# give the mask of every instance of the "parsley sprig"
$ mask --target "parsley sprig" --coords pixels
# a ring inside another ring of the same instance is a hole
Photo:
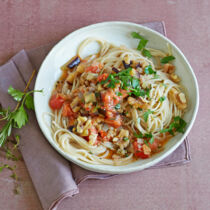
[[[175,117],[174,117],[173,121],[169,126],[168,128],[164,129],[163,129],[159,132],[162,133],[168,132],[172,135],[174,135],[174,132],[179,132],[184,133],[184,130],[187,124],[181,117],[177,116]]]
[[[141,89],[139,81],[139,79],[130,75],[132,68],[130,67],[126,69],[121,71],[118,73],[111,74],[104,80],[99,83],[104,84],[108,83],[107,87],[110,88],[115,88],[115,85],[119,83],[120,83],[122,89],[126,90],[128,91],[128,95],[134,95],[138,97],[141,96],[148,96],[149,98],[149,89]],[[122,94],[117,93],[118,96]]]
[[[133,38],[138,39],[140,40],[138,46],[137,45],[137,50],[141,51],[143,55],[149,58],[153,57],[152,56],[149,50],[145,49],[146,45],[148,42],[148,40],[146,39],[138,33],[136,32],[132,32],[131,35]]]
[[[163,57],[160,61],[163,65],[164,64],[168,63],[176,58],[173,56],[165,56],[167,57]]]
[[[2,117],[0,120],[4,120],[7,122],[6,123],[3,127],[0,132],[0,147],[2,147],[6,141],[7,139],[11,134],[13,128],[22,128],[28,121],[28,115],[25,109],[25,108],[34,110],[33,96],[32,98],[31,94],[35,92],[42,92],[42,90],[37,90],[27,91],[32,79],[35,75],[35,71],[34,71],[31,76],[31,77],[28,82],[24,91],[24,92],[19,91],[21,90],[14,89],[11,85],[8,90],[8,94],[12,96],[14,100],[18,102],[17,106],[16,107],[12,112],[10,107],[6,108],[8,109],[3,109],[1,105],[0,108],[0,114]]]
[[[148,110],[148,111],[143,114],[144,120],[146,123],[150,114],[155,113],[149,109]]]
[[[154,141],[154,137],[151,133],[147,133],[143,135],[142,133],[136,134],[138,133],[134,133],[134,136],[138,138],[144,138],[144,142],[147,146],[148,145],[148,141],[151,145]]]

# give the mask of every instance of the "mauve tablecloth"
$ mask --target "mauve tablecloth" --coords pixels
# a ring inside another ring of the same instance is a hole
[[[85,170],[72,163],[69,162],[61,156],[52,148],[44,137],[40,130],[33,112],[29,112],[29,123],[20,130],[16,130],[15,133],[21,136],[20,150],[25,162],[34,185],[44,209],[55,209],[64,198],[73,196],[79,192],[78,185],[88,179],[105,179],[115,175],[95,173]],[[0,101],[3,107],[8,107],[6,106],[14,107],[15,103],[11,97],[7,94],[7,90],[10,85],[18,89],[23,90],[26,84],[29,79],[33,69],[39,69],[41,63],[49,51],[54,45],[56,43],[53,43],[34,49],[28,51],[22,50],[4,65],[0,67]],[[150,168],[174,166],[186,163],[190,161],[190,156],[187,138],[176,151],[168,157],[156,165]],[[150,22],[152,23],[142,24],[153,29],[166,36],[164,22]],[[30,84],[30,89],[33,89],[34,85],[34,81]]]

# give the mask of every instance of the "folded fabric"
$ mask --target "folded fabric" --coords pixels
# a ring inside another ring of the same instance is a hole
[[[84,169],[68,161],[58,154],[50,145],[43,135],[38,125],[34,112],[30,111],[29,114],[29,121],[27,125],[20,130],[15,130],[15,133],[20,135],[21,139],[20,149],[33,183],[44,209],[55,209],[64,198],[73,196],[79,192],[78,185],[88,179],[106,179],[116,175],[95,173]],[[27,51],[23,50],[16,54],[12,59],[2,66],[0,68],[0,102],[4,108],[9,106],[14,108],[15,104],[12,98],[8,95],[7,90],[10,85],[11,85],[15,88],[22,90],[25,88],[26,84],[29,79],[34,68],[38,70],[42,61],[55,43],[52,43],[41,47]],[[156,168],[180,165],[190,161],[189,147],[187,139],[180,145],[180,147],[168,157],[156,165],[149,168]],[[143,24],[165,35],[165,28],[163,22],[154,22]],[[30,84],[30,89],[33,89],[34,85],[34,81]]]

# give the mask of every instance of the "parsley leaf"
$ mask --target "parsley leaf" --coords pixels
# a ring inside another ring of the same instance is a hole
[[[144,120],[146,123],[150,114],[155,113],[149,109],[148,110],[148,111],[143,114]]]
[[[133,38],[140,39],[144,39],[144,37],[140,35],[138,35],[140,34],[136,32],[132,32],[131,35]]]
[[[144,70],[145,74],[149,75],[150,74],[156,74],[156,71],[153,70],[151,65],[149,65],[145,67]]]
[[[131,35],[133,38],[138,39],[140,40],[138,46],[137,45],[137,50],[141,51],[144,56],[149,58],[153,57],[152,56],[149,50],[145,49],[146,45],[148,42],[149,41],[142,36],[136,32],[132,32]]]
[[[163,97],[160,97],[159,101],[162,102],[167,98],[165,96],[161,96]]]
[[[32,96],[28,94],[25,99],[25,104],[28,109],[34,110],[34,104],[33,97]]]
[[[128,137],[124,137],[123,139],[124,141],[128,141],[130,139]]]
[[[175,117],[174,117],[173,121],[169,126],[169,128],[163,129],[159,132],[162,133],[168,132],[172,135],[174,135],[174,131],[175,131],[179,132],[184,133],[184,128],[185,128],[187,124],[181,117],[177,116]]]
[[[28,121],[28,117],[27,113],[24,108],[22,104],[21,106],[14,114],[12,118],[13,118],[15,123],[17,123],[18,128],[20,128],[25,125]]]
[[[118,103],[119,104],[115,105],[115,109],[120,109],[121,105]]]
[[[139,81],[140,80],[136,78],[132,78],[132,86],[134,89],[138,87],[140,87]]]
[[[12,125],[11,120],[12,122],[11,118],[3,127],[0,133],[0,145],[1,147],[4,143],[6,138],[11,135]]]
[[[170,61],[174,60],[176,58],[173,56],[167,56],[163,58],[159,61],[163,64],[165,64],[169,62]]]
[[[149,142],[151,145],[154,141],[154,138],[152,134],[150,133],[146,133],[144,136],[142,133],[136,134],[138,133],[134,133],[133,135],[138,138],[149,138],[151,139],[148,141],[146,140],[144,139],[144,143],[148,146],[149,146],[148,143]]]
[[[136,134],[138,133],[134,133],[133,135],[138,138],[143,138],[143,134],[142,133]]]
[[[144,48],[142,51],[142,54],[146,57],[151,58],[152,56],[149,50],[148,50]]]
[[[122,96],[122,93],[120,92],[116,92],[117,97],[118,96]]]
[[[149,40],[143,39],[141,39],[137,47],[137,50],[141,51],[146,45],[148,41]],[[143,54],[143,51],[142,52]]]
[[[19,102],[19,100],[20,102],[22,98],[24,94],[24,93],[20,91],[15,89],[11,86],[10,86],[8,90],[9,95],[11,95],[14,99],[15,100]]]
[[[152,138],[154,136],[150,133],[147,133],[143,136],[146,138]]]
[[[178,116],[174,117],[175,125],[176,132],[177,131],[183,133],[184,133],[184,128],[185,128],[187,124],[181,117]]]
[[[149,141],[150,144],[153,144],[154,140],[154,139],[153,135]]]

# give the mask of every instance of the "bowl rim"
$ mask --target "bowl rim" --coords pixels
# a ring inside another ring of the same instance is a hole
[[[41,120],[38,116],[38,111],[36,107],[37,102],[35,98],[39,95],[35,91],[34,96],[35,114],[40,128],[45,137],[55,150],[68,160],[85,169],[92,171],[101,173],[118,174],[122,174],[129,173],[142,170],[156,164],[168,156],[177,149],[184,140],[189,133],[195,121],[196,116],[198,111],[199,103],[199,89],[197,80],[194,72],[190,64],[185,56],[179,48],[169,39],[165,36],[160,33],[140,24],[124,21],[107,21],[105,22],[101,22],[89,25],[78,29],[68,34],[57,43],[53,47],[49,52],[42,62],[42,63],[37,74],[34,89],[37,89],[38,84],[41,70],[46,60],[50,57],[52,53],[57,50],[61,42],[65,41],[70,36],[74,36],[78,33],[88,30],[109,25],[119,25],[124,27],[128,25],[130,26],[134,26],[147,31],[161,37],[164,40],[174,47],[183,59],[189,69],[192,76],[196,91],[195,93],[196,97],[195,103],[195,107],[190,121],[188,127],[185,132],[181,137],[179,141],[160,156],[151,161],[147,163],[141,164],[137,166],[129,166],[129,168],[126,168],[127,165],[123,166],[109,166],[113,169],[101,168],[97,168],[97,166],[104,166],[102,165],[90,165],[83,161],[78,160],[72,156],[66,153],[60,148],[59,148],[57,144],[49,140],[44,128],[41,125]]]

